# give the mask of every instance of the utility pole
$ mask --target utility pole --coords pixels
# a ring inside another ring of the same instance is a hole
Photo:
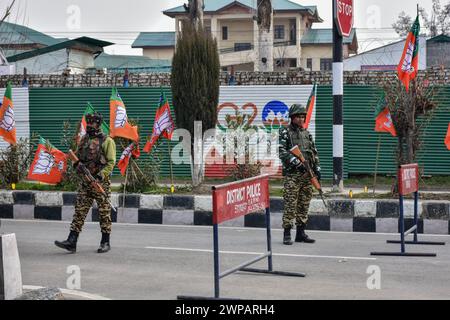
[[[258,42],[255,46],[258,45],[255,66],[255,71],[260,72],[272,72],[274,67],[273,66],[274,61],[273,48],[273,11],[272,0],[257,0],[257,10]]]

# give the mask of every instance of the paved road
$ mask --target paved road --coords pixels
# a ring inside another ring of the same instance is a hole
[[[45,286],[65,288],[68,277],[67,268],[72,265],[79,265],[81,272],[81,290],[90,293],[113,299],[128,299],[171,300],[180,295],[213,297],[213,274],[212,227],[144,225],[114,225],[112,239],[113,250],[109,254],[100,255],[95,252],[100,238],[98,223],[88,223],[80,238],[78,254],[67,254],[53,245],[54,239],[66,239],[69,224],[62,222],[4,220],[0,232],[5,233],[16,233],[21,260],[24,285]],[[370,251],[398,251],[400,246],[386,244],[385,239],[396,239],[398,235],[315,232],[309,233],[319,241],[314,245],[296,244],[292,246],[281,245],[282,230],[273,230],[274,269],[283,271],[307,273],[305,278],[282,277],[262,274],[235,273],[221,280],[221,297],[256,299],[450,299],[450,236],[421,236],[421,239],[447,241],[447,246],[408,246],[407,251],[426,252],[437,252],[438,258],[370,257]],[[221,258],[221,272],[253,258],[265,251],[265,229],[220,228]],[[381,289],[368,290],[367,281],[370,276],[367,271],[370,266],[378,266],[381,272]],[[266,262],[258,262],[254,267],[266,267]]]

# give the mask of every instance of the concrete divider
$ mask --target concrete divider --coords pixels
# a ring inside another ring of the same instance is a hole
[[[207,195],[151,195],[127,194],[125,198],[125,204],[123,208],[123,196],[115,192],[112,196],[112,203],[119,208],[118,213],[113,213],[113,222],[150,224],[193,225],[212,225],[212,197]],[[332,210],[328,212],[320,199],[313,199],[310,206],[308,229],[312,230],[368,232],[398,232],[399,206],[397,200],[358,200],[332,199],[328,200]],[[7,219],[39,219],[71,221],[74,210],[76,193],[24,191],[0,191],[0,218]],[[419,232],[430,234],[450,234],[450,201],[419,201]],[[225,222],[223,226],[244,227],[264,227],[264,214],[251,214],[235,220]],[[281,228],[281,219],[284,208],[284,200],[279,197],[272,197],[270,201],[273,224],[273,228]],[[413,201],[405,201],[405,222],[407,227],[412,223]],[[86,221],[98,221],[98,211],[95,207],[88,216]]]
[[[22,295],[22,281],[20,260],[18,250],[16,238],[15,234],[0,234],[0,300],[13,300]]]

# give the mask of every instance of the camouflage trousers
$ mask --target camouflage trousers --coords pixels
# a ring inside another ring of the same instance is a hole
[[[71,230],[79,233],[81,232],[87,215],[95,200],[98,207],[101,232],[104,233],[110,234],[112,226],[111,210],[111,206],[100,193],[95,190],[91,185],[83,181],[79,186],[78,189],[75,207],[75,212],[71,226]],[[111,188],[111,183],[109,178],[101,183],[103,188],[107,194],[110,200]]]
[[[286,175],[284,181],[284,189],[283,193],[284,201],[284,212],[282,220],[283,228],[292,228],[294,220],[296,221],[296,225],[306,225],[308,221],[308,215],[309,207],[313,194],[313,187],[308,177],[298,173]]]

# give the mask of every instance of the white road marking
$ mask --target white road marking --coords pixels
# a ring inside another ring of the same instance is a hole
[[[273,253],[273,256],[293,257],[312,258],[336,259],[343,260],[368,260],[372,261],[377,260],[377,258],[357,257],[333,256],[309,255],[291,254],[287,254]],[[158,250],[176,251],[199,252],[213,253],[213,250],[203,249],[180,248],[168,247],[145,247],[145,249]],[[220,254],[257,255],[261,255],[264,253],[258,252],[250,252],[228,251],[220,251]]]

